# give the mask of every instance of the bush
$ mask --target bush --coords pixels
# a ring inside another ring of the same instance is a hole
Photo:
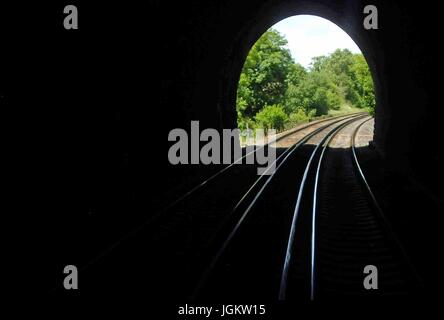
[[[327,93],[327,102],[329,109],[338,110],[340,109],[341,104],[341,100],[338,94],[337,93],[330,90],[328,90]]]
[[[315,107],[316,111],[316,115],[320,116],[328,113],[328,106],[327,89],[323,87],[318,87],[320,88],[317,88],[314,95],[312,99],[312,104],[310,105],[310,109]]]
[[[305,122],[309,120],[309,116],[306,114],[304,110],[299,108],[294,112],[290,114],[290,121],[292,124],[296,124],[301,122]]]
[[[370,116],[374,117],[375,113],[375,109],[372,107],[367,107],[365,108],[367,112],[368,112]]]
[[[258,126],[263,128],[266,132],[270,129],[275,129],[278,131],[283,131],[285,123],[289,120],[287,115],[284,111],[282,105],[267,105],[260,111],[256,114],[255,118]]]
[[[251,119],[244,117],[240,117],[238,114],[238,121],[237,119],[238,124],[238,128],[243,131],[249,129],[254,129],[256,128],[256,124],[253,119]]]

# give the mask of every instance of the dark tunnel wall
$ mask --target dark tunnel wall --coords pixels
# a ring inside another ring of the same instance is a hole
[[[20,171],[32,171],[31,188],[38,202],[46,201],[44,212],[51,211],[49,221],[57,225],[53,239],[62,266],[73,262],[81,264],[88,260],[86,250],[109,242],[123,233],[130,223],[136,223],[152,214],[152,203],[168,189],[174,187],[178,177],[187,180],[185,168],[171,166],[167,160],[169,130],[178,127],[189,128],[190,120],[201,120],[201,127],[229,128],[236,126],[235,98],[237,82],[244,59],[255,40],[269,27],[280,20],[295,14],[314,14],[328,19],[342,27],[361,47],[372,70],[377,92],[377,103],[375,141],[377,148],[392,165],[393,169],[420,177],[430,189],[442,178],[440,145],[442,134],[440,122],[443,114],[439,76],[443,68],[438,57],[441,25],[440,12],[430,5],[408,4],[404,1],[376,1],[276,0],[162,1],[158,0],[141,3],[128,1],[123,4],[111,1],[73,1],[79,8],[79,30],[72,32],[63,29],[63,4],[40,3],[1,5],[0,24],[2,66],[0,77],[2,107],[12,135],[24,154],[20,163]],[[379,12],[379,30],[365,31],[362,26],[363,8],[367,3],[376,5]]]

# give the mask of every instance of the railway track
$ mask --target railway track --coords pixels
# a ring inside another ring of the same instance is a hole
[[[229,165],[189,191],[165,208],[149,218],[145,224],[110,247],[83,268],[92,286],[102,286],[106,279],[101,280],[96,276],[96,272],[87,270],[107,266],[118,265],[117,260],[127,259],[129,266],[138,266],[126,271],[130,274],[141,271],[147,278],[154,290],[170,295],[172,290],[179,296],[187,295],[197,280],[201,268],[211,256],[211,252],[225,235],[229,227],[238,218],[237,213],[241,211],[265,184],[269,183],[268,176],[257,176],[255,167]],[[299,148],[309,139],[325,129],[345,120],[363,116],[361,113],[318,121],[317,123],[307,125],[280,137],[282,139],[295,134],[299,134],[303,136],[295,145],[279,153],[277,160],[277,167],[292,153]],[[158,275],[162,275],[165,280],[159,281]],[[238,184],[233,187],[234,180]],[[124,288],[126,283],[121,283]]]
[[[359,127],[368,120],[356,125],[353,131],[348,133],[350,143],[344,148],[327,148],[335,136],[331,136],[324,145],[317,161],[316,169],[307,167],[305,172],[312,172],[305,182],[308,192],[304,195],[299,193],[303,207],[295,210],[294,217],[300,216],[297,227],[295,218],[292,227],[293,231],[298,233],[297,241],[288,240],[287,249],[287,260],[293,260],[292,266],[288,263],[282,274],[279,296],[280,300],[307,297],[309,292],[310,298],[338,298],[343,295],[364,296],[399,295],[408,294],[417,289],[419,285],[418,279],[399,242],[393,233],[365,179],[356,156],[354,143]],[[363,285],[364,269],[368,264],[378,267],[379,290],[366,290]],[[341,130],[353,130],[352,125]]]
[[[276,299],[279,291],[279,281],[282,268],[282,259],[285,254],[285,247],[290,229],[295,200],[304,175],[304,168],[321,143],[331,135],[340,126],[362,118],[362,116],[342,120],[321,128],[295,145],[287,153],[277,167],[275,173],[269,177],[262,187],[255,191],[237,216],[237,221],[228,236],[222,244],[213,258],[212,262],[206,270],[195,293],[197,297],[208,297],[219,298],[228,292],[239,298],[243,297]],[[256,288],[252,292],[251,288]]]
[[[275,171],[271,175],[257,176],[255,166],[229,165],[196,186],[150,218],[145,224],[111,247],[84,268],[83,282],[91,289],[103,290],[109,282],[110,275],[122,274],[126,277],[114,277],[113,286],[130,289],[136,282],[149,287],[150,292],[157,296],[214,300],[218,298],[261,299],[310,299],[346,295],[385,295],[408,294],[415,274],[366,182],[358,163],[354,146],[354,141],[358,128],[368,119],[363,113],[321,121],[298,129],[279,139],[294,139],[293,145],[278,152]],[[370,292],[363,288],[363,269],[366,265],[377,265],[380,276],[380,291]],[[338,149],[328,148],[340,132],[354,128],[347,148]]]
[[[226,298],[239,299],[259,299],[276,300],[295,299],[304,300],[345,295],[364,296],[409,294],[420,286],[417,275],[391,229],[370,189],[360,168],[354,146],[355,136],[360,126],[368,120],[361,117],[336,122],[332,127],[325,127],[303,141],[296,148],[289,152],[278,166],[282,170],[270,177],[255,194],[222,244],[204,273],[193,297],[213,300]],[[364,276],[363,271],[366,265],[376,265],[379,273],[379,290],[366,290],[363,285]],[[339,132],[353,128],[348,147],[336,150],[328,147]]]
[[[327,150],[327,144],[324,148],[318,164],[315,183],[312,216],[311,267],[311,298],[339,298],[344,295],[365,296],[371,295],[376,296],[406,295],[416,292],[421,286],[421,282],[401,244],[392,230],[390,225],[372,192],[360,167],[356,152],[355,141],[359,129],[368,120],[346,129],[351,130],[348,149],[339,148]],[[373,265],[377,268],[379,277],[378,290],[365,290],[363,286],[363,270],[366,265]]]

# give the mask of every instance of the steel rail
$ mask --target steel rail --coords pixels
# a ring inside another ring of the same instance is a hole
[[[281,277],[278,300],[285,300],[286,293],[287,289],[287,280],[290,266],[292,258],[292,249],[294,241],[297,220],[301,206],[302,198],[305,186],[307,179],[313,160],[316,155],[319,148],[329,139],[343,128],[352,123],[361,119],[366,116],[362,116],[349,120],[333,129],[327,134],[315,148],[312,152],[307,164],[300,184],[296,203],[293,215],[286,251]]]
[[[120,244],[133,235],[139,232],[159,218],[163,213],[169,210],[182,201],[222,174],[234,165],[252,153],[256,152],[261,149],[265,147],[265,145],[257,149],[250,152],[230,165],[219,171],[212,176],[190,190],[177,199],[167,206],[159,210],[137,227],[123,236],[98,254],[98,255],[93,258],[82,267],[81,266],[80,271],[83,271],[119,246]],[[346,119],[351,118],[357,117],[362,113],[353,113],[353,114],[334,117],[326,119],[321,120],[314,123],[311,123],[299,128],[288,134],[281,136],[277,141],[287,136],[301,131],[305,129],[320,123],[339,118],[342,118],[324,126],[328,126],[330,125]],[[254,185],[255,185],[259,182],[257,180]]]
[[[414,276],[419,287],[423,288],[424,286],[423,282],[407,253],[404,247],[401,242],[396,235],[389,221],[383,211],[369,185],[360,165],[357,157],[356,148],[356,137],[359,130],[363,124],[372,119],[372,117],[363,122],[355,128],[351,138],[352,150],[352,154],[355,166],[359,174],[359,177],[371,200],[372,204],[375,208],[379,219],[382,223],[382,225],[390,236],[392,241],[398,249],[401,255],[413,276]]]
[[[290,132],[286,133],[279,137],[274,141],[266,144],[247,153],[240,158],[214,174],[205,180],[201,182],[178,198],[166,206],[159,210],[160,213],[164,212],[170,209],[209,183],[227,171],[236,164],[240,162],[248,156],[263,149],[266,146],[274,142],[280,141],[284,138],[308,128],[317,124],[332,120],[339,118],[347,119],[347,118],[359,115],[363,113],[353,113],[351,114],[338,116],[320,120],[313,123],[310,123],[294,130],[290,130]]]
[[[243,212],[241,216],[219,249],[206,270],[204,272],[192,296],[195,297],[205,284],[210,275],[214,269],[220,258],[240,228],[242,224],[263,193],[278,171],[282,166],[297,149],[311,138],[331,126],[339,122],[348,120],[351,121],[362,118],[364,115],[358,114],[351,117],[340,119],[319,128],[308,134],[290,148],[289,148],[276,159],[275,162],[282,158],[283,159],[277,166],[272,174],[268,176],[268,178],[262,186],[248,206]],[[264,179],[264,175],[261,175],[239,201],[229,215],[230,217],[237,210],[253,190],[260,180]],[[268,168],[265,172],[266,172],[270,169]]]
[[[312,214],[311,233],[311,252],[310,259],[311,257],[310,272],[310,298],[313,302],[315,296],[316,280],[316,266],[315,262],[316,240],[316,220],[317,200],[318,186],[321,168],[325,152],[331,141],[340,131],[340,130],[334,134],[328,138],[328,139],[325,143],[319,158],[317,167],[313,192]],[[370,119],[365,119],[362,123],[366,122],[372,118],[368,118]]]
[[[236,204],[229,214],[228,213],[226,217],[223,222],[221,227],[217,229],[217,230],[209,242],[213,242],[218,235],[218,233],[223,226],[230,218],[241,206],[243,203],[253,191],[260,182],[265,179],[266,175],[264,174],[260,176],[256,180],[244,194]],[[305,136],[295,144],[286,150],[281,154],[278,157],[273,163],[274,164],[278,162],[282,158],[289,152],[293,152],[292,148],[297,149],[309,139],[321,131],[327,128],[332,125],[345,120],[349,118],[358,117],[358,115],[354,115],[354,116],[341,119],[335,121],[319,128],[310,133]],[[264,173],[268,172],[270,169],[268,168]],[[273,177],[269,177],[270,180]],[[278,169],[277,167],[275,173]],[[265,183],[268,184],[268,182]]]

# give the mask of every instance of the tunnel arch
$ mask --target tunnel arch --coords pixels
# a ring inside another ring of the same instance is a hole
[[[364,29],[362,23],[364,16],[362,11],[363,7],[357,3],[349,2],[342,7],[319,1],[304,1],[273,1],[265,2],[257,11],[253,18],[245,22],[243,27],[237,32],[226,51],[225,63],[221,73],[218,89],[218,100],[217,104],[221,128],[237,128],[236,98],[238,82],[245,61],[249,52],[254,44],[270,27],[287,18],[300,15],[311,15],[326,19],[336,25],[349,35],[360,49],[367,62],[373,79],[376,103],[375,110],[375,139],[380,147],[384,146],[385,127],[382,118],[389,118],[385,105],[383,90],[384,86],[384,58],[377,53],[381,51],[375,38],[375,34]],[[382,147],[379,152],[383,153]]]
[[[313,28],[321,28],[327,30],[332,33],[333,38],[327,37],[329,41],[334,39],[339,41],[343,44],[339,44],[336,42],[330,42],[328,52],[325,46],[321,51],[316,53],[312,52],[310,56],[312,60],[315,56],[324,55],[328,56],[336,50],[341,49],[351,50],[350,52],[354,54],[362,54],[363,57],[368,68],[367,57],[360,47],[356,43],[342,28],[329,20],[319,16],[315,15],[298,14],[281,20],[266,30],[266,33],[272,29],[277,30],[288,42],[286,48],[291,51],[296,64],[302,64],[307,71],[309,72],[307,51],[304,55],[305,46],[312,50],[317,50],[310,46],[314,43],[317,45],[326,40],[325,34],[322,39],[307,39],[304,41],[300,37],[305,33],[311,33]],[[297,26],[301,26],[304,30],[302,33],[299,29],[299,35],[296,39],[300,42],[292,41],[290,40],[291,34],[297,32]],[[248,57],[259,39],[257,39],[253,44],[244,60],[243,66],[244,68]],[[369,68],[371,80],[373,86],[374,80],[373,71]],[[286,23],[284,29],[280,30],[280,24],[284,22]],[[310,28],[306,27],[305,23],[310,23]],[[296,56],[300,56],[300,61],[298,62]],[[287,24],[293,25],[290,28]],[[265,33],[260,35],[261,38]],[[316,31],[317,36],[319,31]],[[340,41],[347,41],[343,43]]]

